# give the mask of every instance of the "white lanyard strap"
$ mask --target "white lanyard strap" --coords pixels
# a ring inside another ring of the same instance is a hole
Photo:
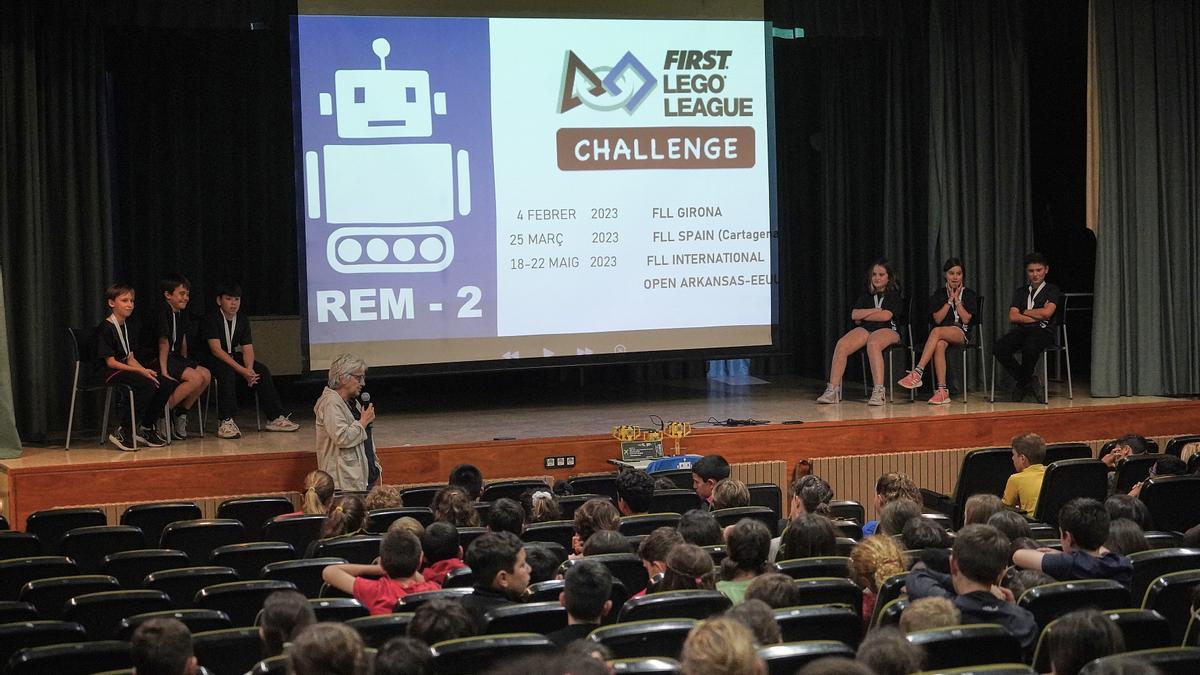
[[[882,309],[883,299],[883,295],[879,294],[875,294],[877,295],[873,295],[873,300],[875,309]]]
[[[236,328],[236,316],[230,321],[226,321],[223,314],[222,317],[222,322],[226,338],[227,350],[231,355],[234,351],[232,340]]]
[[[1028,289],[1027,304],[1027,309],[1034,309],[1034,300],[1047,283],[1043,281],[1035,290],[1031,285]]]
[[[111,322],[116,330],[117,337],[125,353],[126,359],[130,354],[131,352],[129,339],[126,327],[122,323],[118,323],[115,318],[110,317],[109,321]]]
[[[176,344],[177,340],[177,336],[176,313],[172,311],[171,316],[172,325],[171,334],[171,347],[174,348]]]
[[[951,309],[955,323],[961,323],[961,319],[957,309],[958,302],[951,302]],[[959,292],[959,298],[961,299],[963,291],[961,286]],[[949,302],[949,297],[950,291],[947,291]]]

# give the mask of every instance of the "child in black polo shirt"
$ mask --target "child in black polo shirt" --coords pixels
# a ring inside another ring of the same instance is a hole
[[[993,350],[996,359],[1015,381],[1012,397],[1013,402],[1020,402],[1032,392],[1041,401],[1041,385],[1034,373],[1035,366],[1043,351],[1054,342],[1054,334],[1050,324],[1062,296],[1058,287],[1045,281],[1049,268],[1046,258],[1039,252],[1027,254],[1024,261],[1028,285],[1015,289],[1009,312],[1009,321],[1015,326],[995,342]],[[1019,364],[1014,355],[1018,352],[1022,355]]]
[[[173,382],[160,380],[154,370],[144,367],[134,355],[134,333],[128,322],[134,308],[134,290],[127,284],[115,283],[106,290],[106,301],[112,312],[97,328],[97,355],[107,370],[104,377],[107,383],[128,386],[133,392],[135,409],[142,416],[138,428],[126,430],[123,425],[130,419],[127,396],[117,395],[116,415],[118,422],[117,428],[107,439],[120,450],[135,450],[135,442],[149,447],[160,447],[166,443],[153,427],[157,419],[163,414],[165,405],[175,387]]]
[[[829,381],[826,389],[816,402],[826,404],[839,402],[842,398],[842,379],[849,356],[866,347],[874,386],[868,405],[882,406],[886,403],[885,388],[883,383],[884,371],[883,350],[900,341],[897,325],[897,317],[901,310],[900,283],[894,267],[888,259],[879,259],[866,270],[866,291],[856,301],[851,312],[851,319],[855,326],[838,340],[831,363]]]
[[[265,428],[269,431],[296,431],[300,426],[291,421],[284,413],[268,367],[255,358],[249,318],[239,314],[242,288],[234,283],[218,287],[216,300],[219,310],[204,317],[202,334],[208,345],[211,356],[209,367],[218,383],[218,437],[227,439],[240,438],[241,433],[233,418],[237,411],[236,387],[241,383],[259,393],[259,402],[269,421]]]
[[[190,299],[190,285],[186,277],[177,273],[171,273],[163,276],[159,286],[165,301],[159,308],[154,336],[157,347],[159,376],[177,384],[169,402],[173,409],[171,420],[164,420],[162,425],[171,424],[174,437],[181,439],[187,439],[187,412],[192,408],[211,381],[211,372],[191,357],[191,346],[188,341],[191,325],[185,311]],[[160,435],[166,435],[165,428],[160,430]]]

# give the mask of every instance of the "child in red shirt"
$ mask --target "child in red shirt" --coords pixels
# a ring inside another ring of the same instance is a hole
[[[462,559],[463,552],[459,542],[458,530],[454,525],[443,521],[438,521],[427,527],[421,538],[421,543],[424,553],[426,567],[420,572],[426,581],[444,584],[448,573],[467,566]]]
[[[380,556],[376,564],[369,565],[351,564],[338,564],[325,567],[322,576],[326,583],[352,595],[366,607],[372,615],[391,613],[398,599],[409,594],[440,589],[440,584],[426,581],[418,571],[423,558],[420,540],[411,532],[400,530],[386,533],[380,544]]]

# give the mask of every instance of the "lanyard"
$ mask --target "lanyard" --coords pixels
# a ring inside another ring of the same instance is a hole
[[[951,309],[955,324],[961,323],[961,319],[959,314],[957,310],[957,302],[953,302],[955,303],[951,303]],[[964,287],[960,287],[959,292],[959,299],[961,300],[962,295]],[[948,303],[949,301],[950,291],[947,289]]]
[[[232,342],[232,338],[236,329],[236,314],[231,321],[226,321],[222,313],[222,323],[225,333],[228,353],[233,354],[234,350]]]
[[[174,348],[176,344],[177,340],[176,313],[172,311],[171,316],[172,325],[171,334],[171,347]]]
[[[1028,289],[1027,304],[1027,309],[1034,309],[1034,300],[1047,283],[1043,281],[1035,290],[1031,285]]]
[[[109,320],[114,326],[120,343],[125,353],[125,358],[128,358],[131,352],[127,328],[122,323],[118,323],[116,319],[110,316]]]
[[[882,309],[883,298],[884,299],[882,294],[877,294],[872,296],[873,301],[875,309]]]

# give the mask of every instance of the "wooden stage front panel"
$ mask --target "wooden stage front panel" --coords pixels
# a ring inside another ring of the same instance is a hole
[[[811,459],[866,454],[896,453],[1009,445],[1012,436],[1031,431],[1039,433],[1049,442],[1088,441],[1134,432],[1149,436],[1167,436],[1200,432],[1200,401],[1183,400],[1151,403],[1100,405],[1075,408],[1029,409],[959,414],[935,407],[928,416],[866,420],[833,421],[786,425],[701,429],[682,441],[685,451],[698,454],[721,454],[731,462]],[[61,464],[52,461],[0,463],[0,497],[13,528],[22,528],[27,515],[37,510],[73,505],[202,498],[215,496],[296,491],[316,464],[312,451],[286,451],[188,456],[186,448],[165,459],[115,452],[111,461],[78,463],[64,453]],[[452,467],[460,463],[475,463],[489,479],[547,474],[561,480],[576,474],[612,470],[607,460],[617,455],[616,441],[607,435],[580,436],[382,448],[379,452],[387,483],[444,482]],[[577,465],[569,469],[545,469],[544,457],[574,455]]]

